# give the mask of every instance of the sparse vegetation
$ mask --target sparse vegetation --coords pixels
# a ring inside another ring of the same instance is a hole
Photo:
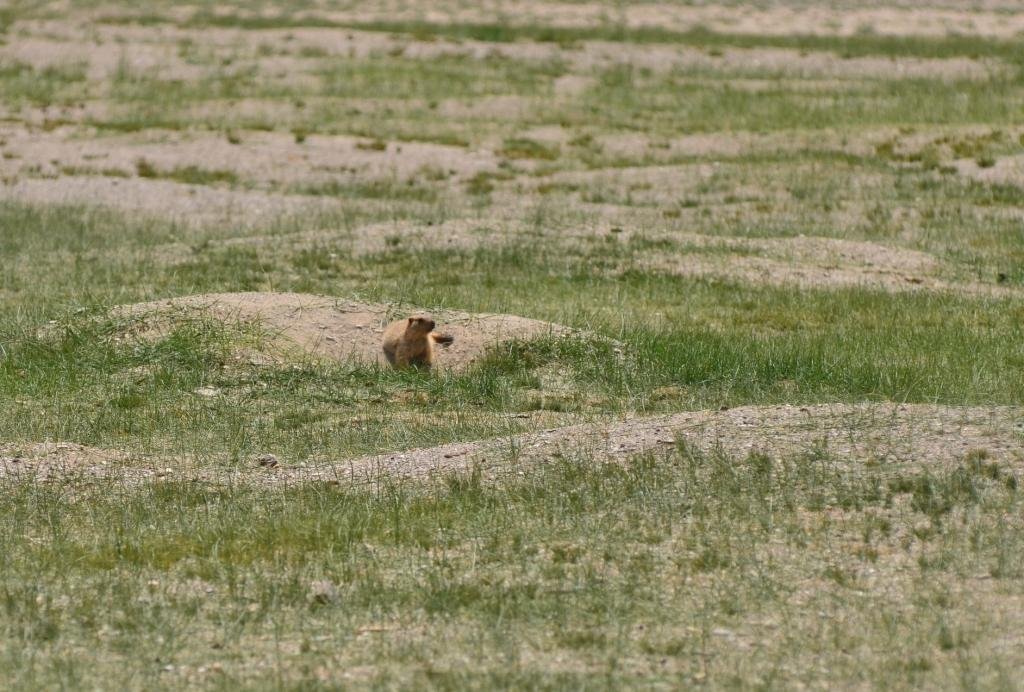
[[[559,147],[524,138],[513,138],[505,141],[503,147],[498,151],[501,155],[511,159],[532,159],[553,160],[559,157]]]
[[[775,675],[778,682],[820,680],[822,664],[829,679],[883,686],[929,685],[952,671],[975,686],[1011,685],[1015,669],[1005,658],[969,655],[989,631],[1014,625],[999,593],[1015,588],[1022,573],[1020,527],[1002,523],[1021,514],[1021,496],[998,467],[992,472],[969,465],[946,472],[843,473],[835,460],[811,449],[791,458],[705,456],[685,448],[670,455],[640,457],[623,467],[569,457],[496,487],[467,472],[427,486],[393,482],[372,490],[317,485],[286,489],[210,488],[170,479],[127,494],[105,485],[78,488],[73,497],[51,485],[7,485],[1,499],[4,514],[19,521],[5,523],[5,655],[30,661],[8,671],[13,684],[38,684],[60,679],[82,686],[139,676],[169,684],[261,684],[261,660],[290,685],[314,684],[333,669],[360,670],[360,683],[511,687],[596,678],[624,685],[644,680],[680,684]],[[27,654],[41,648],[63,654],[62,672]],[[570,673],[549,669],[566,659],[589,661],[595,671]],[[829,642],[821,642],[822,612],[839,617]],[[899,564],[898,577],[873,590],[874,575]],[[511,647],[530,662],[510,666],[501,655]],[[491,663],[466,667],[459,657],[464,651]],[[279,649],[274,640],[295,631],[296,645]],[[848,650],[864,650],[875,665],[850,659]],[[406,642],[397,654],[390,650],[395,636]],[[787,622],[785,633],[776,631],[775,617]],[[787,661],[787,673],[773,672],[781,659]],[[95,661],[96,649],[111,654]]]
[[[46,107],[52,105],[65,105],[71,101],[82,96],[85,83],[85,69],[83,65],[76,63],[49,65],[40,69],[21,62],[0,62],[0,99],[14,107],[25,102],[38,107]]]
[[[357,148],[368,151],[385,151],[387,148],[387,143],[378,139],[377,140],[367,141],[362,141],[357,143]]]
[[[238,177],[234,172],[225,170],[205,169],[195,165],[177,166],[168,170],[159,169],[152,163],[144,158],[139,158],[136,162],[136,172],[139,177],[146,178],[160,178],[173,180],[188,184],[209,185],[221,182],[231,184],[238,184]]]
[[[380,179],[378,180],[360,180],[352,182],[345,182],[334,180],[317,184],[309,184],[298,189],[304,194],[332,196],[333,197],[360,197],[373,199],[423,201],[428,202],[436,200],[438,195],[434,189],[411,180],[404,183],[393,179]]]

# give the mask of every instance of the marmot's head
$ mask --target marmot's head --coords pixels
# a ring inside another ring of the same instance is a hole
[[[407,331],[412,331],[418,333],[429,333],[435,328],[436,324],[430,315],[424,314],[419,314],[408,318],[407,323]]]

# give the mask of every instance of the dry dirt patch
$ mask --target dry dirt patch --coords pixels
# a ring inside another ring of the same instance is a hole
[[[321,196],[280,194],[177,183],[172,181],[146,178],[113,178],[98,176],[67,176],[59,178],[25,179],[0,187],[0,199],[9,199],[24,203],[100,205],[123,211],[138,212],[173,220],[180,223],[201,224],[220,222],[245,225],[265,223],[286,215],[335,211],[342,207],[339,200]]]
[[[39,481],[58,480],[77,475],[99,477],[115,474],[129,459],[129,455],[121,451],[96,448],[68,442],[43,442],[24,444],[8,444],[0,445],[0,478],[32,478]]]
[[[363,138],[312,134],[300,143],[291,134],[275,132],[245,132],[238,144],[219,134],[154,130],[139,134],[85,138],[80,128],[72,127],[46,132],[9,124],[0,128],[5,156],[0,163],[0,197],[35,203],[98,204],[120,210],[145,213],[191,224],[230,222],[255,225],[287,215],[329,213],[359,205],[391,204],[389,185],[400,195],[405,184],[444,188],[497,166],[493,153],[431,143],[411,142],[367,143]],[[169,178],[207,180],[214,184],[188,184]],[[150,177],[137,177],[144,167]]]
[[[809,287],[829,287],[866,286],[896,291],[921,289],[983,292],[995,287],[970,284],[952,284],[939,278],[941,263],[929,253],[870,242],[811,236],[775,238],[727,238],[694,234],[681,236],[680,240],[698,248],[721,248],[732,253],[656,253],[644,262],[652,268],[685,276],[717,276],[725,279],[782,285],[793,284]]]
[[[997,298],[1018,295],[1019,291],[1012,287],[973,281],[954,281],[904,268],[853,264],[838,264],[827,261],[809,261],[789,260],[758,256],[712,255],[695,253],[671,256],[666,254],[655,255],[639,262],[647,269],[685,277],[709,277],[724,281],[781,286],[797,286],[803,288],[864,288],[894,292],[913,291],[949,292]]]
[[[708,247],[716,245],[736,251],[746,251],[757,254],[703,253],[653,253],[640,262],[647,268],[681,276],[716,277],[724,280],[775,285],[795,285],[808,288],[865,287],[893,291],[920,290],[945,291],[960,291],[976,294],[1002,293],[1001,287],[972,283],[952,283],[934,275],[940,264],[931,256],[921,252],[868,243],[816,237],[802,237],[746,241],[734,239],[711,239],[704,237],[699,244]]]
[[[41,68],[53,66],[82,65],[86,67],[86,75],[91,80],[98,81],[111,78],[118,70],[126,67],[140,73],[146,73],[172,79],[197,80],[209,71],[207,67],[186,63],[178,57],[177,46],[170,43],[96,43],[72,39],[65,40],[50,36],[22,36],[17,40],[0,47],[0,58]]]
[[[205,317],[226,323],[256,324],[269,335],[274,352],[281,354],[297,352],[335,360],[382,364],[381,339],[384,325],[391,320],[417,312],[416,307],[392,308],[382,304],[364,303],[323,296],[289,293],[252,293],[204,294],[121,307],[114,312],[119,316],[134,318],[133,332],[143,338],[162,335],[179,320]],[[456,311],[434,312],[439,324],[438,330],[455,336],[454,343],[438,350],[438,368],[458,370],[468,367],[483,357],[490,348],[500,343],[552,335],[565,336],[573,331],[561,325],[512,315],[467,313]]]
[[[643,452],[665,452],[681,442],[706,452],[720,450],[732,456],[758,451],[775,458],[806,453],[814,449],[831,454],[841,463],[869,464],[894,470],[909,464],[937,468],[960,461],[967,453],[980,449],[987,459],[1019,468],[1024,464],[1024,410],[1019,407],[962,407],[888,404],[831,404],[805,407],[791,406],[744,407],[723,411],[700,411],[625,420],[616,424],[585,424],[519,435],[512,438],[443,445],[439,447],[378,455],[303,469],[280,469],[270,476],[278,480],[332,480],[362,482],[384,475],[415,478],[478,467],[489,477],[503,477],[561,457],[591,457],[594,463],[621,462]]]
[[[960,174],[987,184],[1013,185],[1019,187],[1024,187],[1024,155],[1015,155],[998,158],[989,164],[982,165],[975,159],[957,159],[954,164]]]
[[[612,42],[588,41],[578,51],[566,52],[576,71],[590,71],[624,64],[657,73],[674,71],[699,75],[707,70],[750,77],[761,76],[772,80],[776,89],[780,87],[779,76],[795,80],[816,79],[839,79],[848,84],[853,80],[908,78],[983,79],[996,73],[1009,71],[1009,66],[997,60],[976,59],[963,57],[943,58],[892,57],[880,56],[844,57],[830,51],[806,51],[784,48],[723,48],[713,55],[700,48],[653,44],[638,46]],[[784,82],[789,87],[799,87],[803,82]]]
[[[441,169],[445,174],[468,178],[484,170],[492,170],[498,162],[490,152],[474,152],[461,147],[419,142],[378,142],[369,147],[364,139],[350,136],[309,135],[300,142],[290,133],[247,131],[233,144],[223,134],[152,129],[145,132],[122,135],[84,137],[80,128],[63,128],[51,131],[31,130],[16,126],[0,127],[5,144],[4,149],[12,158],[0,160],[0,173],[9,177],[34,171],[38,175],[57,175],[69,169],[88,171],[114,170],[129,176],[135,175],[141,160],[161,175],[192,166],[200,171],[225,171],[245,182],[263,187],[282,188],[328,182],[352,183],[357,181],[421,179],[424,169]]]

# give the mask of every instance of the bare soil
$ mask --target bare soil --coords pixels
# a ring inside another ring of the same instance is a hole
[[[717,450],[740,457],[755,451],[775,458],[825,450],[852,467],[869,465],[885,469],[909,464],[939,468],[959,461],[971,450],[1021,470],[1024,461],[1024,408],[966,408],[888,403],[884,404],[831,404],[805,407],[791,406],[745,407],[721,411],[701,411],[627,420],[616,424],[585,424],[521,435],[516,438],[445,445],[439,447],[372,456],[320,466],[276,471],[277,479],[332,479],[361,482],[382,474],[417,478],[478,467],[490,477],[513,475],[531,465],[542,464],[562,456],[570,458],[592,455],[597,462],[621,462],[644,452],[663,452],[681,443],[709,453]]]
[[[715,277],[724,281],[735,281],[773,285],[795,285],[806,288],[865,287],[894,292],[909,291],[956,292],[974,295],[1002,296],[1019,294],[1016,289],[991,283],[957,282],[935,276],[931,271],[935,262],[914,260],[905,266],[898,263],[900,250],[893,249],[893,256],[876,264],[838,253],[833,255],[818,252],[825,244],[819,239],[800,238],[761,242],[771,247],[795,250],[794,260],[764,256],[713,254],[670,254],[655,255],[642,262],[646,268],[682,276]],[[878,251],[885,252],[884,246],[876,246]]]
[[[438,169],[446,175],[468,178],[483,170],[492,170],[498,163],[493,153],[424,142],[396,142],[375,144],[371,148],[365,138],[346,136],[308,135],[300,143],[292,133],[247,131],[234,144],[222,133],[169,131],[151,129],[139,134],[84,137],[77,127],[68,127],[47,131],[0,125],[0,132],[8,158],[0,159],[0,175],[9,178],[18,176],[51,177],[70,169],[88,172],[115,171],[134,178],[140,161],[146,162],[160,175],[173,173],[177,169],[193,167],[202,171],[228,172],[254,187],[284,188],[328,182],[346,182],[384,180],[403,182],[422,176],[425,168]]]
[[[174,460],[138,457],[67,443],[49,443],[0,448],[0,477],[26,473],[42,479],[109,477],[132,483],[167,478],[185,478],[205,482],[249,482],[275,485],[307,482],[372,483],[386,476],[419,480],[476,468],[488,479],[506,478],[561,458],[587,458],[599,463],[621,463],[646,452],[660,457],[680,445],[708,454],[721,452],[735,457],[760,452],[777,461],[810,454],[826,459],[855,475],[869,470],[884,476],[913,468],[941,471],[964,461],[970,455],[1003,465],[1019,473],[1024,471],[1024,409],[1017,407],[958,407],[922,404],[866,403],[801,406],[786,405],[698,411],[627,419],[617,423],[582,424],[497,439],[464,442],[325,463],[265,466],[256,462],[233,471],[187,467]]]
[[[10,444],[0,445],[0,479],[7,477],[31,477],[43,482],[52,481],[60,481],[69,477],[80,475],[102,477],[108,474],[113,474],[130,460],[130,456],[123,452],[86,446],[68,442],[42,442],[40,443]]]
[[[1024,155],[1003,156],[983,166],[975,159],[959,159],[955,163],[958,173],[976,180],[990,184],[1000,184],[1024,187]]]
[[[244,225],[268,222],[285,215],[322,212],[339,209],[341,204],[338,200],[321,196],[280,194],[202,185],[194,185],[165,180],[145,178],[122,178],[98,176],[65,176],[58,178],[25,178],[0,187],[0,199],[13,199],[23,202],[45,204],[77,204],[98,205],[160,217],[180,223],[209,224],[220,222]]]
[[[746,33],[849,35],[862,31],[893,35],[941,36],[957,33],[1010,39],[1024,29],[1024,14],[1018,4],[1003,0],[965,8],[963,4],[906,2],[887,6],[881,3],[841,3],[837,6],[808,6],[799,2],[775,3],[754,7],[745,4],[644,2],[626,5],[610,10],[607,3],[575,3],[524,2],[516,4],[514,12],[497,0],[469,5],[453,1],[433,4],[427,12],[417,3],[362,4],[355,12],[332,12],[325,15],[341,20],[400,19],[445,22],[493,22],[497,17],[505,21],[563,26],[592,26],[612,22],[629,26],[658,26],[675,30],[685,30],[700,26],[719,31]]]

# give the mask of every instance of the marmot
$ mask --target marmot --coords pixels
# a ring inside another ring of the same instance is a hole
[[[431,368],[434,361],[434,343],[449,344],[455,340],[451,335],[433,332],[436,324],[430,315],[419,314],[411,317],[393,322],[386,327],[383,334],[383,351],[388,363],[397,368],[411,366]]]

